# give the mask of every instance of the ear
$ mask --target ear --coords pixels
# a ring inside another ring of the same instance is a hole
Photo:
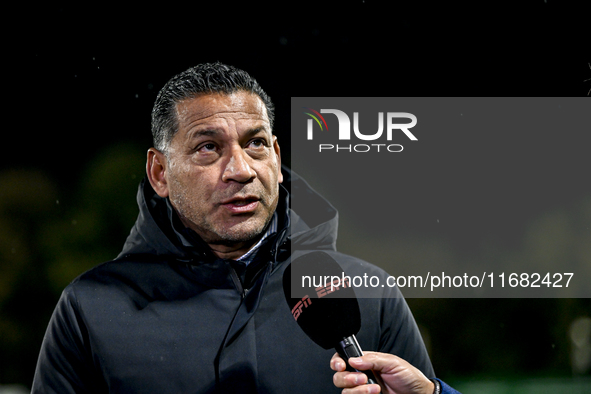
[[[166,156],[161,152],[154,148],[150,148],[147,153],[147,159],[146,170],[148,178],[152,187],[159,196],[164,198],[169,195],[167,180],[166,178],[167,174],[167,165]]]
[[[283,175],[281,169],[281,156],[280,149],[277,138],[276,136],[273,136],[274,141],[273,142],[273,147],[277,158],[278,172],[278,183],[282,183],[283,181]]]

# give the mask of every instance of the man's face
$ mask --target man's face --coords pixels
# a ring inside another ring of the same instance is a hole
[[[165,173],[167,188],[166,192],[184,224],[195,231],[209,244],[230,245],[250,242],[260,235],[270,221],[278,203],[279,185],[282,181],[279,146],[276,137],[272,135],[265,105],[257,95],[242,91],[228,95],[209,94],[185,100],[177,104],[178,131],[172,139],[166,160]]]

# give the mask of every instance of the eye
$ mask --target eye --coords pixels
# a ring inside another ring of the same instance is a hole
[[[213,143],[206,143],[199,146],[198,146],[196,150],[202,152],[206,152],[215,151],[216,149],[216,145]]]
[[[260,138],[261,139],[255,139],[249,142],[249,146],[255,148],[261,148],[267,146],[266,142],[264,139]]]

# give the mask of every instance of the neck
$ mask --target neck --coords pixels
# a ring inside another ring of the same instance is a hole
[[[249,242],[242,242],[230,245],[224,244],[208,244],[213,253],[219,258],[224,259],[228,259],[235,260],[247,253],[254,244],[256,240]]]

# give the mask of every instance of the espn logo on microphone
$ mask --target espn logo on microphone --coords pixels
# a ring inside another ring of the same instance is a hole
[[[291,312],[295,320],[297,321],[302,312],[304,307],[307,308],[311,303],[311,301],[308,295],[306,295],[295,305]]]
[[[334,277],[333,281],[328,285],[320,286],[315,289],[319,299],[333,292],[339,290],[342,286],[342,288],[346,288],[351,287],[350,278],[343,274],[343,278],[338,277]]]
[[[342,281],[340,277],[334,277],[333,281],[327,285],[326,283],[322,286],[315,288],[317,297],[320,298],[327,296],[327,295],[339,290],[340,288],[344,288],[351,287],[350,281],[350,277],[344,277]],[[304,308],[306,308],[311,305],[312,301],[308,295],[306,295],[295,305],[291,312],[296,322],[302,313]]]

